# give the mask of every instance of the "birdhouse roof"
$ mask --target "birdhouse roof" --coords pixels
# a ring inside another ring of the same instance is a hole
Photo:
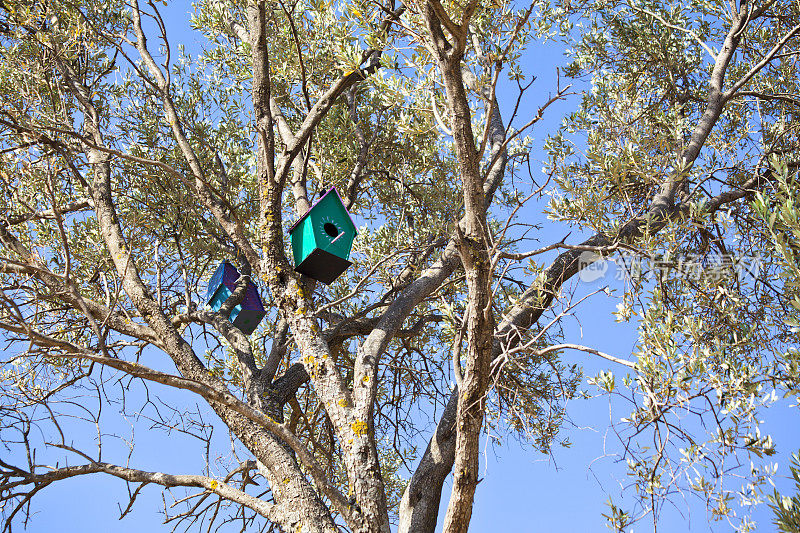
[[[353,221],[351,216],[344,204],[344,202],[335,187],[331,187],[328,191],[317,200],[314,203],[305,214],[295,221],[289,229],[289,234],[310,214],[314,211],[315,207],[323,201],[326,197],[332,193],[334,193],[342,206],[352,226],[355,233],[357,233],[356,225]]]

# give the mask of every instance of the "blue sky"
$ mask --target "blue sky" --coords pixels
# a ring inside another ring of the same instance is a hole
[[[570,422],[561,431],[573,443],[570,448],[555,447],[550,457],[533,451],[513,439],[503,440],[502,445],[486,444],[483,458],[484,478],[478,488],[471,529],[476,532],[491,531],[536,531],[559,532],[606,531],[602,513],[607,512],[605,502],[610,494],[616,497],[625,482],[625,465],[615,462],[620,449],[619,440],[606,430],[611,416],[607,397],[591,400],[573,400],[569,407]],[[29,527],[28,531],[58,531],[63,533],[93,531],[112,532],[171,531],[171,526],[162,524],[161,491],[158,487],[146,487],[129,515],[120,522],[118,504],[127,505],[127,490],[123,482],[100,474],[61,482],[44,490],[34,501],[33,508],[39,512]],[[118,437],[107,436],[109,459],[121,456],[112,451],[125,452],[125,437],[135,437],[136,445],[130,464],[138,468],[176,473],[196,473],[202,468],[202,450],[195,439],[178,434],[170,436],[169,446],[164,446],[164,435],[146,432],[147,424],[137,422],[135,435],[130,435],[130,425],[111,412],[108,419],[117,419],[112,430]],[[636,340],[635,324],[617,324],[611,315],[618,300],[598,294],[580,307],[580,322],[568,319],[566,342],[584,344],[621,357],[629,357]],[[528,103],[531,113],[554,91],[555,67],[564,63],[561,46],[552,43],[533,46],[524,59],[524,70],[538,77]],[[773,433],[778,444],[779,488],[788,488],[786,459],[800,440],[794,412],[784,403],[767,414],[767,431]],[[662,531],[730,531],[725,523],[710,524],[704,507],[689,499],[676,509],[666,509],[661,522]],[[173,2],[169,7],[173,46],[183,42],[190,52],[196,43],[185,22],[183,2]],[[572,97],[569,101],[555,105],[531,134],[539,148],[547,133],[554,131],[562,117],[577,104],[578,97]],[[586,377],[610,368],[608,363],[588,355],[572,352],[565,355],[566,361],[584,364]],[[575,279],[579,294],[585,294],[606,285],[619,288],[611,270],[602,278],[587,284]],[[165,398],[173,405],[191,408],[197,400],[188,393],[170,391]],[[760,523],[759,531],[772,531],[770,510],[763,506],[753,517]],[[555,233],[541,236],[544,244],[561,239],[570,229],[556,226]],[[221,427],[214,432],[217,444],[225,449],[227,437]],[[542,215],[534,208],[523,214],[530,222],[542,221]],[[650,523],[645,521],[635,527],[633,531],[651,531]],[[443,492],[442,517],[449,497],[449,486]],[[163,387],[152,385],[151,392],[164,391]],[[500,98],[511,95],[501,91]],[[508,98],[504,107],[514,102]]]

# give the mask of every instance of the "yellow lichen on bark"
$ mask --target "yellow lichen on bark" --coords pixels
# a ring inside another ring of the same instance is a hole
[[[368,426],[366,422],[362,420],[358,420],[351,424],[351,428],[355,434],[361,436],[367,434]]]

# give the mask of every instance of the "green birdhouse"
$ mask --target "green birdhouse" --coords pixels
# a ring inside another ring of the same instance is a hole
[[[334,186],[312,205],[308,212],[295,222],[290,229],[295,270],[325,284],[330,284],[352,264],[348,259],[356,232],[356,228],[338,192]]]

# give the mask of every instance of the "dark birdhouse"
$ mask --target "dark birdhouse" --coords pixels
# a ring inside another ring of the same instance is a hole
[[[230,322],[247,335],[251,335],[266,314],[263,304],[256,287],[252,282],[248,282],[244,299],[240,304],[234,307],[229,316]],[[216,269],[209,282],[206,297],[208,304],[213,311],[218,311],[224,302],[232,293],[235,289],[236,283],[240,275],[236,268],[228,262],[224,262]]]
[[[295,270],[325,284],[331,283],[352,264],[348,259],[356,232],[356,228],[336,189],[332,186],[290,229]]]

